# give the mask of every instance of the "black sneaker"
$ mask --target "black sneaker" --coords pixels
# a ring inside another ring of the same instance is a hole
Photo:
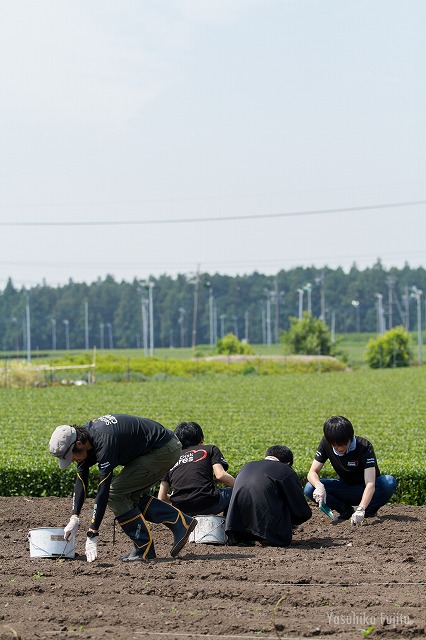
[[[347,509],[339,514],[337,518],[338,521],[345,521],[349,520],[354,512],[353,508],[352,507],[349,509]]]

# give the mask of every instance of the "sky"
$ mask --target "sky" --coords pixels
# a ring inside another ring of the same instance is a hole
[[[426,75],[425,0],[90,0],[0,0],[0,289],[11,279],[16,288],[93,281],[111,274],[117,281],[200,272],[242,275],[257,272],[272,274],[295,267],[368,268],[380,260],[385,267],[426,266]]]

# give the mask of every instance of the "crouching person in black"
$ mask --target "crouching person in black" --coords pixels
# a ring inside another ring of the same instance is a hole
[[[178,460],[181,452],[181,444],[172,432],[153,420],[124,414],[108,414],[86,423],[82,426],[61,425],[55,429],[50,440],[50,453],[57,458],[61,469],[68,467],[73,461],[77,462],[77,477],[74,491],[72,515],[64,531],[65,540],[75,534],[79,526],[79,515],[87,494],[90,467],[97,463],[100,475],[91,524],[86,537],[86,554],[88,563],[96,560],[98,553],[97,546],[100,526],[108,504],[124,531],[135,545],[130,553],[123,557],[123,561],[139,561],[150,560],[156,557],[152,535],[147,522],[162,523],[172,531],[174,541],[170,552],[173,557],[177,555],[186,543],[191,532],[197,524],[196,520],[170,505],[155,498],[149,492]],[[113,477],[113,469],[118,466],[124,466],[119,474]]]
[[[181,443],[183,449],[178,462],[174,466],[164,477],[161,482],[158,498],[173,505],[191,515],[215,515],[226,511],[229,504],[234,483],[234,477],[228,473],[228,463],[217,445],[204,445],[204,434],[199,424],[195,422],[182,422],[176,428],[174,432]],[[224,488],[216,488],[215,480],[228,486]],[[169,490],[172,486],[174,492],[169,496]]]
[[[253,545],[257,541],[264,545],[283,547],[291,544],[293,526],[301,524],[309,519],[312,513],[303,493],[298,476],[292,468],[293,455],[290,449],[280,444],[267,449],[265,459],[246,463],[236,477],[226,519],[225,528],[229,545]]]

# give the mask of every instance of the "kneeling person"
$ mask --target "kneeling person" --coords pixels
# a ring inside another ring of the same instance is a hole
[[[280,444],[267,449],[265,459],[247,463],[237,475],[226,519],[225,528],[229,544],[234,545],[254,544],[257,540],[265,545],[283,547],[291,544],[293,526],[301,524],[309,519],[312,514],[304,496],[298,476],[292,468],[293,455],[290,449]]]

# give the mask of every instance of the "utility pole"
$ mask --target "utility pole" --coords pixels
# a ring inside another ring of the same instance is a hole
[[[276,288],[273,293],[273,297],[275,305],[275,329],[274,336],[276,345],[280,343],[280,308],[281,300],[284,300],[285,292],[284,290],[278,291]],[[276,283],[277,286],[277,280]]]
[[[275,343],[278,344],[279,342],[279,309],[280,297],[280,293],[278,289],[278,278],[276,277],[275,276],[274,285],[275,310]]]
[[[197,336],[197,325],[198,305],[198,301],[199,285],[200,275],[199,266],[198,264],[194,282],[194,293],[193,316],[192,340],[192,349],[195,349]]]
[[[304,290],[302,288],[296,289],[299,296],[299,313],[298,318],[300,322],[303,318],[303,300]]]
[[[311,298],[312,284],[308,282],[305,286],[304,288],[307,292],[307,310],[310,315],[312,311]]]
[[[315,278],[315,283],[320,285],[320,306],[321,310],[319,319],[325,322],[325,304],[324,283],[324,269],[321,270],[321,275]]]
[[[180,329],[180,345],[182,349],[184,346],[185,327],[184,326],[185,310],[182,306],[179,309],[179,315],[178,322]]]
[[[69,350],[70,348],[69,335],[69,320],[64,318],[63,323],[65,327],[65,336],[66,350]]]
[[[55,318],[51,318],[52,332],[52,350],[55,351],[56,351],[56,320]]]
[[[89,348],[89,330],[88,309],[88,303],[86,300],[84,303],[84,313],[85,333],[85,349],[88,350]]]
[[[214,300],[213,307],[213,328],[214,336],[213,343],[216,344],[218,338],[217,337],[217,305],[216,300]]]
[[[223,338],[225,334],[225,324],[226,314],[222,314],[221,313],[220,318],[221,337],[222,338]]]
[[[382,335],[385,331],[385,326],[383,312],[383,294],[379,293],[376,293],[377,303],[377,315],[378,333]]]
[[[351,305],[355,308],[356,314],[356,329],[357,333],[360,333],[360,302],[357,300],[352,300]]]
[[[388,310],[389,320],[389,328],[390,330],[393,326],[393,290],[396,280],[392,277],[390,276],[386,278],[386,283],[388,287],[388,306],[389,312]]]
[[[418,365],[422,365],[422,332],[421,303],[421,299],[422,291],[415,286],[411,287],[411,296],[416,299],[417,305],[417,312],[418,346]]]
[[[244,317],[245,319],[245,342],[248,343],[249,343],[249,311],[245,311]]]
[[[148,317],[147,308],[148,302],[145,297],[145,286],[141,283],[137,290],[141,297],[141,311],[142,333],[142,340],[144,352],[144,356],[147,357],[148,355]]]
[[[30,315],[30,308],[29,293],[30,292],[26,291],[26,334],[27,340],[26,338],[27,348],[27,361],[31,363],[31,338]]]
[[[409,289],[407,285],[405,288],[404,300],[405,306],[405,328],[408,332],[409,330],[410,319],[409,306],[409,298],[410,300]]]
[[[265,288],[266,306],[266,344],[271,347],[271,300],[274,294],[274,293]]]
[[[149,323],[150,345],[150,356],[153,357],[154,355],[154,325],[153,302],[153,287],[155,286],[153,282],[149,280],[148,284],[149,294]]]

